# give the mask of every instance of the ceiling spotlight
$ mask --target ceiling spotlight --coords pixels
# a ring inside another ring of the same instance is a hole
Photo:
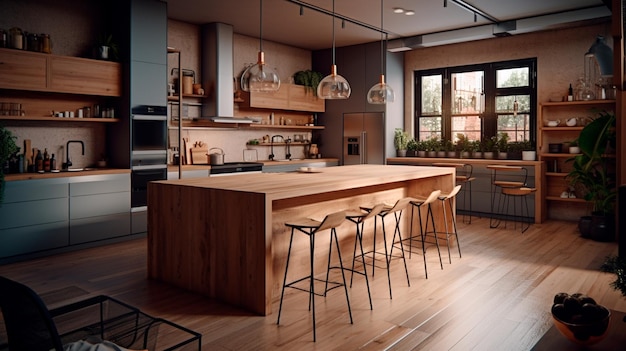
[[[405,15],[410,16],[414,15],[415,13],[415,11],[411,10],[406,10],[405,13]]]
[[[394,13],[399,14],[404,13],[404,9],[400,8],[394,8],[393,11]]]

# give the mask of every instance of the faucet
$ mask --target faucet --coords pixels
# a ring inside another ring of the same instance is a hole
[[[72,143],[80,143],[82,147],[82,155],[86,154],[85,153],[85,146],[83,141],[79,140],[68,140],[66,144],[66,162],[62,164],[64,169],[69,169],[72,165],[72,163],[70,159],[69,149],[69,145]]]
[[[280,138],[283,142],[285,141],[284,137],[281,135],[273,135],[271,138],[270,142],[271,146],[271,152],[269,156],[269,160],[273,160],[275,156],[274,153],[273,147],[274,143],[274,139],[276,138]]]
[[[288,138],[285,140],[286,146],[286,154],[285,158],[289,160],[291,159],[290,146],[291,140],[292,139]]]

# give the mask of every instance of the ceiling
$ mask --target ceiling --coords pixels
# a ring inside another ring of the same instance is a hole
[[[425,46],[431,46],[503,35],[511,35],[577,24],[610,16],[610,0],[385,0],[382,4],[383,12],[382,25],[390,41],[390,48],[407,49]],[[311,50],[324,49],[332,46],[333,34],[333,22],[332,18],[333,0],[263,0],[262,39]],[[168,18],[194,24],[221,22],[233,25],[234,32],[258,38],[260,31],[260,0],[168,0]],[[335,0],[335,40],[338,47],[381,40],[381,0]],[[412,16],[394,13],[393,8],[401,8],[416,11]]]

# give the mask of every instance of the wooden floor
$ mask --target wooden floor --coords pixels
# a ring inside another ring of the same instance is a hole
[[[146,240],[143,239],[13,264],[0,266],[0,274],[27,284],[40,294],[51,296],[60,291],[72,291],[76,293],[48,301],[50,308],[60,304],[67,299],[74,300],[97,294],[106,294],[136,306],[150,314],[168,319],[202,333],[203,350],[509,350],[529,350],[551,326],[549,309],[556,292],[585,292],[609,308],[626,312],[626,300],[608,286],[614,276],[597,271],[606,256],[617,253],[617,244],[596,242],[579,238],[575,223],[555,221],[533,226],[524,234],[512,228],[489,229],[488,219],[475,219],[471,225],[460,225],[461,259],[453,246],[452,265],[444,258],[444,269],[440,270],[435,248],[428,250],[429,279],[425,279],[421,255],[415,255],[408,261],[411,286],[407,286],[404,270],[399,261],[392,262],[393,300],[389,299],[387,281],[383,270],[377,270],[371,281],[374,308],[370,311],[363,278],[357,278],[350,292],[354,325],[349,322],[343,290],[334,289],[326,299],[317,298],[317,342],[312,342],[310,313],[307,309],[307,294],[293,290],[289,291],[285,299],[280,326],[276,325],[278,302],[274,304],[274,313],[266,317],[253,315],[146,278]]]

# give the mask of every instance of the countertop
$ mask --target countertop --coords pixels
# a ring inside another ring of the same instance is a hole
[[[261,160],[253,162],[263,163],[263,167],[282,166],[289,164],[306,164],[322,162],[338,162],[337,158],[318,158],[314,159],[296,159],[288,161]],[[204,170],[204,169],[209,170],[211,166],[210,164],[194,164],[192,165],[183,165],[182,167],[183,171]],[[168,172],[177,171],[179,166],[177,165],[168,165]]]
[[[117,174],[129,173],[132,171],[129,169],[105,168],[95,168],[77,172],[69,172],[65,171],[53,173],[52,172],[40,173],[19,173],[5,174],[5,181],[31,180],[44,179],[61,178],[66,177],[87,176],[94,175]]]

